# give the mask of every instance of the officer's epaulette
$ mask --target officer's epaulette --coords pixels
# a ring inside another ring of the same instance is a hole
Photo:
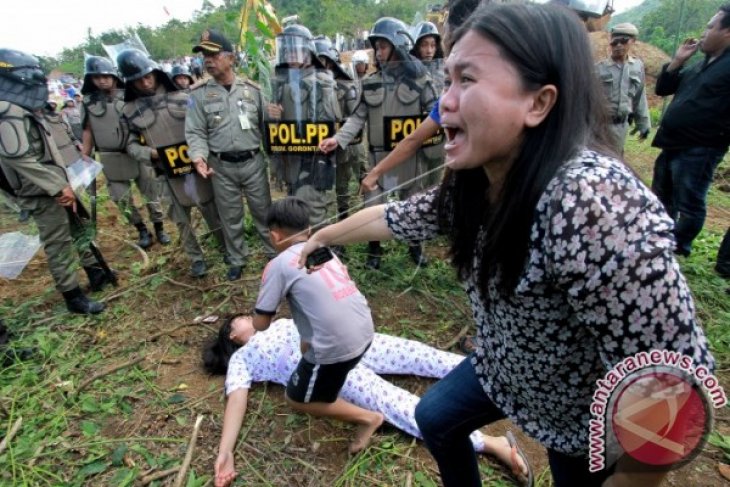
[[[260,91],[261,88],[260,85],[251,80],[247,78],[238,78],[238,81],[247,84],[255,89]]]

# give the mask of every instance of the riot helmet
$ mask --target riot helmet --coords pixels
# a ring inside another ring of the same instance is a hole
[[[10,102],[32,111],[43,108],[48,98],[48,90],[47,81],[37,57],[12,49],[0,49],[0,100]]]
[[[421,41],[428,37],[433,37],[436,45],[435,54],[433,55],[433,59],[439,59],[444,57],[443,50],[441,43],[441,36],[435,24],[427,21],[417,23],[412,32],[412,36],[414,40],[414,45],[410,52],[410,54],[422,60],[424,60],[419,51]]]
[[[323,68],[322,64],[317,57],[317,53],[310,30],[301,24],[292,24],[283,29],[281,33],[276,36],[276,67],[282,67],[299,68],[314,65],[318,68]]]
[[[388,41],[399,54],[407,53],[413,46],[413,42],[406,25],[403,21],[392,17],[384,17],[377,20],[373,26],[368,37],[371,46],[375,49],[375,41],[378,39],[384,39]]]
[[[194,80],[189,69],[185,66],[181,65],[174,65],[170,74],[170,78],[173,82],[179,88],[184,89],[176,83],[176,78],[181,77],[186,77],[189,82],[188,87],[194,83]]]
[[[85,71],[81,93],[85,95],[99,91],[98,89],[92,80],[93,76],[100,75],[105,75],[114,77],[117,80],[118,88],[123,88],[124,84],[112,62],[107,58],[99,56],[89,56],[85,62]]]
[[[369,68],[370,60],[369,56],[367,52],[362,50],[358,50],[353,53],[351,60],[352,66],[352,70],[354,74],[358,79],[364,76]]]
[[[342,67],[340,64],[340,53],[334,46],[329,38],[323,35],[321,35],[314,38],[313,42],[316,50],[316,53],[323,65],[327,68],[328,63],[332,65],[331,71],[336,79],[346,79],[351,80],[352,78]],[[323,62],[322,58],[326,58]]]
[[[335,63],[340,63],[340,54],[334,46],[331,41],[328,37],[323,35],[319,35],[313,39],[316,52],[318,56],[323,56]]]
[[[124,79],[126,84],[124,101],[132,101],[139,97],[140,93],[134,85],[136,81],[151,73],[154,74],[158,84],[164,85],[167,91],[177,91],[178,89],[166,74],[160,68],[158,64],[149,58],[146,54],[139,50],[135,49],[126,49],[117,55],[117,63],[119,67],[119,72]]]

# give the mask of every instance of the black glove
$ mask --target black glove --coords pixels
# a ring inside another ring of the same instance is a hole
[[[635,121],[635,117],[634,113],[629,113],[627,119],[628,125],[633,125]]]

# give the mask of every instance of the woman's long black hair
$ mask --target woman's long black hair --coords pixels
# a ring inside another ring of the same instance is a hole
[[[241,312],[230,316],[225,319],[218,332],[217,336],[206,345],[203,352],[203,360],[204,368],[210,373],[216,375],[226,374],[230,359],[234,352],[241,346],[230,339],[231,325],[234,319],[243,315]]]
[[[607,125],[608,118],[599,85],[595,77],[589,41],[584,27],[572,11],[556,5],[482,3],[449,40],[452,46],[468,32],[473,31],[498,46],[503,57],[517,69],[525,89],[534,90],[550,83],[559,89],[556,103],[544,121],[536,127],[526,129],[520,152],[510,169],[494,206],[488,203],[489,182],[483,168],[456,171],[446,170],[439,195],[439,218],[442,226],[450,235],[452,260],[462,278],[470,274],[477,251],[483,256],[478,275],[479,286],[486,297],[488,280],[499,273],[498,288],[502,294],[512,293],[524,269],[535,211],[538,201],[560,166],[577,154],[584,146],[615,156],[610,147],[611,141]],[[481,241],[478,237],[483,228],[487,237]]]

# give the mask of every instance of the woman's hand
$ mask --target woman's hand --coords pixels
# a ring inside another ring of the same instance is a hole
[[[314,251],[319,248],[327,245],[327,242],[322,242],[317,239],[317,232],[307,240],[307,241],[301,251],[300,258],[298,264],[298,268],[302,268],[306,267],[306,261],[308,256]],[[323,266],[315,266],[317,267],[308,268],[306,272],[310,273],[322,267]]]
[[[379,188],[378,178],[377,174],[372,171],[366,175],[361,182],[360,190],[360,194],[366,194],[370,192],[374,191]]]
[[[232,452],[227,451],[225,452],[220,452],[215,463],[215,487],[226,487],[232,483],[236,476],[234,464],[234,457]]]

